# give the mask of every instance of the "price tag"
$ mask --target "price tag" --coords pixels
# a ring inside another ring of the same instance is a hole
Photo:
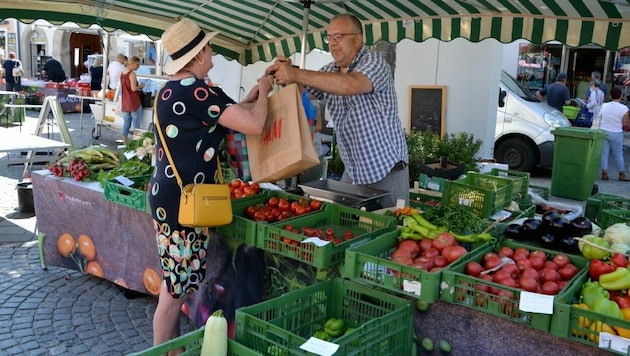
[[[414,294],[420,296],[421,292],[421,283],[417,281],[415,281],[403,280],[403,290]]]
[[[306,342],[299,347],[301,349],[318,355],[325,356],[330,356],[334,354],[338,349],[339,345],[319,339],[314,337],[310,337]]]
[[[330,243],[332,241],[326,241],[321,239],[317,237],[310,237],[305,239],[300,243],[311,243],[319,247],[325,246],[326,245]]]
[[[124,152],[124,155],[127,160],[129,160],[136,156],[136,154],[135,150],[133,151],[128,151]],[[124,149],[124,146],[123,147]]]
[[[395,208],[398,209],[403,209],[405,206],[405,201],[402,199],[397,199]]]
[[[519,304],[519,309],[526,312],[532,312],[546,314],[553,314],[553,310],[554,296],[528,292],[521,290]]]
[[[599,332],[599,347],[605,349],[609,349],[623,354],[627,354],[629,350],[630,346],[630,339],[629,339],[608,333],[604,332]]]

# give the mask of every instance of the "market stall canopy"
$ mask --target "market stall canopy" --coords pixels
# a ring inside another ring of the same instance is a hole
[[[271,60],[280,54],[289,55],[301,51],[301,39],[307,27],[306,51],[316,48],[328,50],[323,40],[329,19],[338,13],[349,13],[358,17],[365,26],[365,44],[371,45],[380,40],[396,43],[406,38],[419,42],[432,38],[448,41],[461,37],[476,42],[490,37],[506,44],[523,38],[539,45],[554,40],[573,47],[592,43],[613,51],[630,46],[630,0],[579,0],[561,1],[539,0],[273,0],[65,0],[0,0],[1,17],[14,18],[29,23],[40,18],[58,24],[70,21],[86,27],[96,23],[109,32],[118,29],[158,38],[170,24],[184,17],[192,19],[208,30],[221,32],[212,43],[215,52],[245,64]]]

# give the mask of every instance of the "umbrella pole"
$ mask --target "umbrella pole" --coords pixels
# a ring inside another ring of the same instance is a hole
[[[304,7],[303,24],[302,28],[301,43],[301,47],[300,54],[301,52],[300,64],[299,68],[303,69],[305,68],[306,56],[306,45],[307,41],[308,23],[310,12],[310,7],[313,0],[301,0]]]

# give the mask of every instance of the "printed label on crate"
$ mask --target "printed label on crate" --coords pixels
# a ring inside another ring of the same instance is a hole
[[[115,180],[121,184],[126,187],[129,187],[133,185],[134,183],[132,180],[126,177],[121,175],[114,178]]]
[[[319,355],[324,356],[330,356],[334,354],[338,349],[339,345],[334,343],[325,341],[314,337],[310,337],[305,343],[300,346],[300,349]]]
[[[419,296],[421,295],[421,283],[417,281],[415,281],[403,280],[403,289],[405,292],[409,292]]]
[[[312,243],[317,246],[320,247],[321,247],[325,246],[331,242],[332,241],[326,241],[321,239],[317,237],[310,237],[305,239],[300,243]]]
[[[382,282],[384,279],[384,275],[393,275],[392,271],[384,266],[382,266],[372,262],[366,262],[363,268],[363,272],[362,277],[368,279],[373,279]]]
[[[609,349],[618,352],[622,354],[627,354],[630,349],[630,339],[622,337],[605,332],[599,332],[599,347],[605,349]]]
[[[472,201],[470,199],[462,198],[458,198],[458,203],[459,205],[470,206],[472,205]]]
[[[519,304],[519,308],[521,311],[538,313],[545,314],[553,314],[553,310],[554,296],[550,295],[546,295],[524,291],[521,291],[520,296]]]

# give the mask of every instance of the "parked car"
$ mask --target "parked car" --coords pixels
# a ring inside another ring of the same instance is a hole
[[[510,170],[531,172],[537,167],[551,167],[553,162],[554,136],[551,132],[554,128],[571,126],[571,124],[561,112],[539,100],[507,73],[502,70],[500,83],[495,136],[494,157],[498,162],[508,164]]]

